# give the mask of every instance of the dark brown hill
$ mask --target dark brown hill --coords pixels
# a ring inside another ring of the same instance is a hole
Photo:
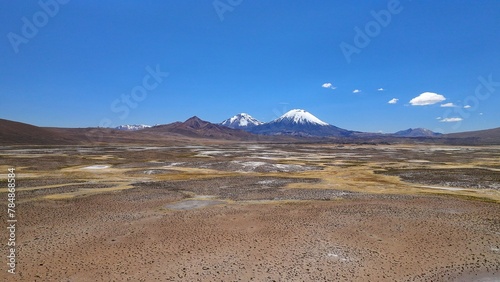
[[[170,134],[174,133],[177,134],[194,138],[209,138],[214,139],[237,140],[252,140],[256,139],[256,135],[237,129],[233,129],[223,126],[215,124],[202,120],[195,116],[183,122],[177,122],[169,124],[157,126],[139,131],[145,133]]]
[[[39,127],[24,123],[0,119],[0,145],[95,145],[112,143],[131,144],[167,144],[171,142],[176,142],[187,139],[186,137],[173,134],[159,138],[158,134],[137,132],[130,132],[106,128],[57,128]]]
[[[346,138],[311,138],[292,136],[266,136],[253,134],[242,130],[229,128],[202,120],[197,117],[193,117],[183,122],[177,122],[136,131],[125,131],[108,128],[55,128],[39,127],[24,123],[0,119],[0,145],[84,145],[117,144],[164,145],[170,144],[189,143],[224,142],[244,141],[255,142],[323,142],[346,143],[357,143],[361,142],[380,143],[386,142],[393,143],[413,143],[418,142],[457,145],[479,145],[500,144],[500,128],[485,130],[446,134],[436,137],[406,138],[396,138],[391,136],[354,134]]]
[[[500,127],[496,128],[490,129],[485,130],[473,131],[454,133],[441,135],[445,138],[450,138],[467,139],[476,142],[480,144],[500,144]]]
[[[72,142],[71,138],[47,128],[39,127],[24,123],[1,119],[0,120],[0,145],[26,144],[33,145],[35,144],[40,145],[71,144]]]

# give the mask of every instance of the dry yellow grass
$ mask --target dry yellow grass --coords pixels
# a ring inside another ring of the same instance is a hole
[[[79,196],[86,196],[100,193],[104,193],[120,191],[128,189],[135,188],[127,183],[120,183],[116,185],[118,186],[113,187],[103,188],[95,188],[91,189],[85,188],[79,189],[75,192],[61,193],[48,195],[43,197],[44,199],[57,200],[73,198]]]
[[[329,166],[323,163],[306,163],[306,165],[319,165],[323,166],[323,170],[317,170],[289,173],[261,173],[258,175],[280,177],[285,176],[295,178],[317,178],[322,180],[318,183],[290,183],[285,187],[292,189],[296,188],[307,189],[328,189],[345,190],[354,192],[358,192],[380,194],[412,194],[427,193],[468,197],[472,199],[488,199],[500,203],[500,192],[495,190],[487,189],[461,189],[453,190],[453,188],[441,187],[430,188],[425,186],[401,181],[399,177],[380,174],[375,174],[374,170],[385,165],[382,163],[367,163],[360,164],[346,168]],[[475,162],[471,164],[458,165],[454,164],[444,165],[426,165],[425,168],[438,169],[471,168],[480,168],[486,164],[483,162]],[[291,160],[286,163],[293,163]],[[497,171],[494,168],[490,170]]]
[[[496,172],[500,171],[499,166],[500,162],[497,158],[486,155],[460,163],[451,161],[435,163],[425,160],[430,156],[422,155],[419,160],[409,160],[397,162],[393,160],[383,160],[375,162],[360,159],[359,155],[348,156],[364,149],[390,150],[414,152],[420,150],[456,150],[456,147],[436,146],[395,145],[374,147],[370,145],[344,145],[341,153],[309,154],[302,152],[292,152],[278,151],[286,154],[288,158],[276,158],[272,160],[281,164],[289,164],[305,166],[318,166],[322,169],[297,172],[242,172],[192,167],[169,167],[167,173],[138,175],[130,174],[138,168],[118,168],[111,166],[104,169],[86,169],[87,165],[74,166],[52,171],[30,171],[23,167],[18,168],[17,180],[40,178],[63,178],[68,179],[69,183],[20,188],[19,191],[59,188],[72,185],[81,184],[73,181],[91,182],[95,184],[108,184],[112,182],[120,183],[119,187],[96,189],[80,189],[80,191],[44,196],[48,199],[57,199],[123,190],[123,185],[130,186],[133,182],[142,181],[176,181],[209,179],[218,177],[251,176],[320,179],[319,183],[290,183],[285,188],[329,189],[378,194],[417,194],[422,193],[443,194],[500,201],[500,191],[484,189],[461,189],[453,190],[448,187],[430,187],[401,181],[398,177],[373,173],[377,170],[405,168],[410,169],[458,169],[481,168]],[[108,154],[104,155],[89,154],[81,157],[85,159],[100,160],[122,160],[123,158]],[[322,149],[338,149],[338,145],[323,144],[303,145],[302,148],[313,150]],[[8,174],[2,173],[10,167],[6,165],[0,165],[0,178],[5,179]],[[200,154],[195,152],[181,152],[178,157],[192,157]],[[477,150],[476,147],[460,147],[461,150]],[[146,170],[155,170],[157,166],[140,168]],[[25,154],[22,156],[30,158],[37,154]],[[0,193],[7,192],[6,188],[0,187]],[[201,156],[211,158],[215,157],[201,154]],[[148,160],[152,165],[155,161]],[[492,150],[500,148],[490,147]],[[67,154],[53,154],[62,156]]]

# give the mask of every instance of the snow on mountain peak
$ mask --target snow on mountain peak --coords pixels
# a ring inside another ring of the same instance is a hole
[[[261,124],[263,123],[259,121],[248,114],[244,113],[240,113],[228,119],[227,119],[220,123],[220,125],[223,125],[232,128],[243,128],[256,126]]]
[[[137,125],[122,125],[115,127],[115,129],[129,131],[139,130],[147,128],[149,128],[152,126],[141,124]]]
[[[286,122],[298,124],[313,124],[325,126],[330,124],[327,123],[322,121],[310,113],[302,109],[294,109],[289,111],[277,119],[272,122]]]

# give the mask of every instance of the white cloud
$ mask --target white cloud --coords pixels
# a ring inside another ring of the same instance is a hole
[[[467,109],[472,107],[470,105],[466,105],[462,108]]]
[[[382,88],[378,88],[377,91],[384,91],[386,89]]]
[[[441,122],[458,122],[463,120],[464,119],[457,117],[453,117],[455,118],[444,118],[439,121]]]
[[[439,120],[442,118],[440,117],[435,118],[438,120]]]
[[[438,103],[443,101],[447,99],[442,95],[435,93],[429,92],[425,92],[410,100],[410,104],[414,106],[419,106],[430,105]]]
[[[387,102],[390,104],[396,104],[397,103],[399,99],[395,98],[394,98],[389,101]]]
[[[450,103],[441,104],[440,107],[458,107],[456,105],[450,102]]]
[[[483,113],[479,113],[479,115],[483,115]]]
[[[321,86],[324,88],[332,89],[336,89],[338,87],[333,86],[332,83],[331,83],[327,82],[329,83],[325,83]]]
[[[355,91],[354,89],[352,93],[359,93],[362,91],[358,89],[355,89]]]

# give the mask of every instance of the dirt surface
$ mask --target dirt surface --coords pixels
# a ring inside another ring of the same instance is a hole
[[[0,197],[6,200],[6,174],[9,167],[16,167],[17,199],[17,275],[8,274],[5,262],[0,275],[0,281],[469,281],[500,278],[500,192],[497,188],[500,159],[500,147],[456,147],[401,145],[385,146],[286,144],[227,144],[219,145],[153,147],[3,147],[0,151]],[[8,232],[0,232],[0,240],[7,242]],[[6,222],[6,213],[0,213],[1,222]]]

